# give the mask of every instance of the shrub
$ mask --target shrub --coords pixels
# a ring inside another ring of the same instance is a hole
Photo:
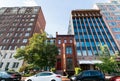
[[[81,68],[77,67],[75,67],[75,75],[79,74],[81,72]]]
[[[56,69],[55,68],[51,68],[50,71],[55,73],[56,71]]]

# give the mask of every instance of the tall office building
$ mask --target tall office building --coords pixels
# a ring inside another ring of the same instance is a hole
[[[16,48],[21,48],[28,44],[29,41],[27,40],[35,33],[42,33],[44,31],[46,22],[45,21],[41,8],[42,7],[36,6],[34,7],[4,7],[0,8],[0,56],[1,54],[0,59],[0,68],[3,70],[5,70],[5,68],[10,69],[18,70],[20,65],[22,65],[23,61],[20,61],[16,59],[13,58],[15,57],[13,57],[16,51]]]
[[[101,13],[102,14],[105,21],[107,25],[108,28],[109,26],[110,31],[110,33],[111,31],[115,39],[116,42],[117,40],[117,43],[120,49],[120,0],[111,0],[107,3],[96,3],[98,4],[94,5],[94,8],[99,9],[100,9]]]
[[[100,63],[102,62],[98,59],[100,50],[99,47],[100,44],[105,45],[107,45],[110,53],[112,55],[117,51],[119,51],[115,41],[114,41],[113,37],[110,32],[103,19],[101,13],[100,15],[100,10],[96,10],[92,9],[94,10],[90,9],[92,10],[74,10],[71,12],[71,16],[69,24],[68,33],[69,34],[74,34],[75,36],[76,44],[77,54],[77,58],[81,68],[84,69],[94,69],[94,65],[92,65],[96,63]]]

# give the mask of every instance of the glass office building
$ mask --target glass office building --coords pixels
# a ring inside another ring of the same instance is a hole
[[[113,35],[115,39],[116,42],[117,40],[117,43],[120,49],[120,0],[110,0],[109,2],[103,3],[97,3],[97,4],[93,6],[95,7],[93,8],[100,9],[100,13],[102,14],[104,19],[105,19],[105,21]]]
[[[103,19],[101,13],[100,15],[100,10],[73,10],[71,13],[71,18],[69,22],[68,34],[74,34],[75,36],[77,52],[77,56],[79,64],[93,64],[101,61],[97,59],[97,56],[99,56],[99,50],[100,52],[99,46],[100,44],[105,45],[107,45],[111,56],[112,55],[117,51],[118,51],[118,48],[115,41],[114,41],[113,37],[110,32]]]

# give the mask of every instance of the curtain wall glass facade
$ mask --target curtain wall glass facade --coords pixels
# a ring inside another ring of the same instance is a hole
[[[72,14],[72,19],[71,23],[69,27],[69,30],[73,30],[75,36],[77,51],[77,55],[80,56],[100,56],[98,55],[100,50],[99,51],[99,46],[100,44],[105,45],[107,45],[110,53],[111,55],[115,53],[117,50],[118,52],[118,48],[116,44],[107,27],[104,21],[103,20],[102,16],[99,11],[100,10],[83,10],[85,11],[81,10],[83,11],[73,11]]]

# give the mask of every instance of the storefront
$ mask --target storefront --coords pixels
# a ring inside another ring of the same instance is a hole
[[[91,70],[89,69],[93,70],[91,69],[96,69],[95,64],[98,63],[102,63],[102,61],[98,60],[79,60],[79,65],[82,70]]]

